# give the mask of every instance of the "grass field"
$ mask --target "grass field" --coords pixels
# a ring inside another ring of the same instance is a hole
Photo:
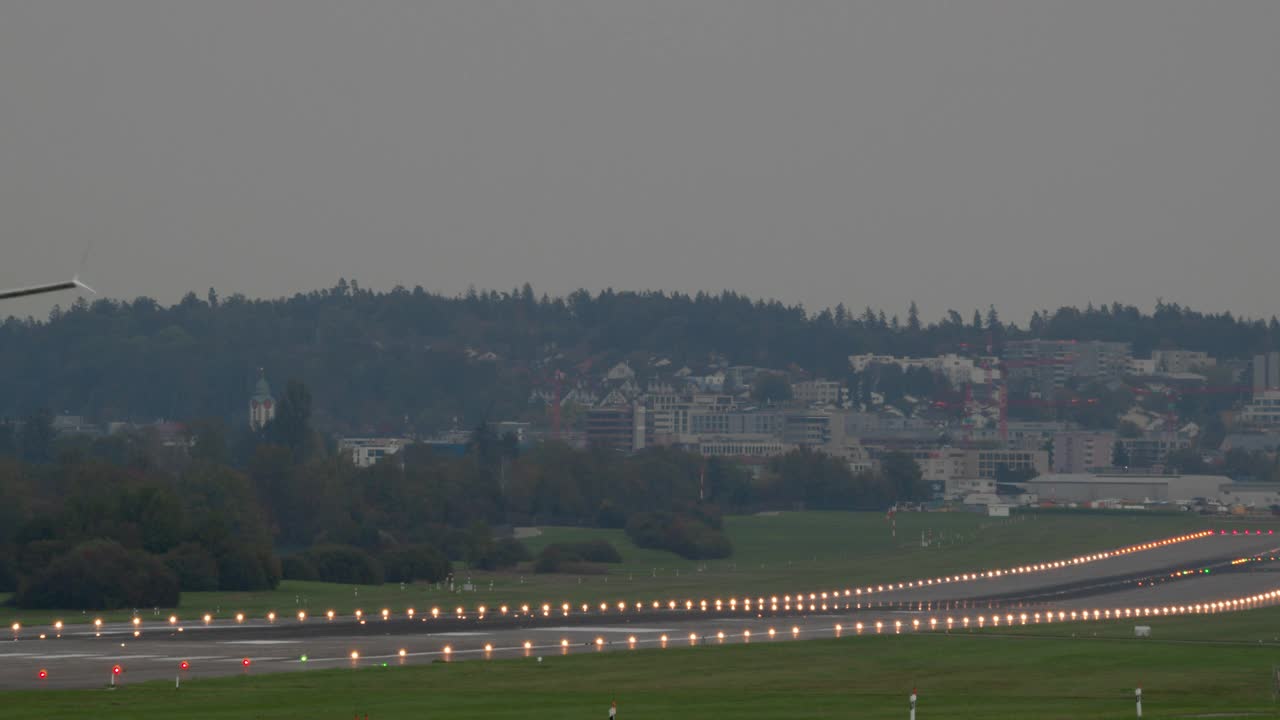
[[[184,593],[180,608],[142,612],[143,616],[196,618],[207,612],[226,619],[239,611],[258,618],[271,611],[290,616],[300,609],[314,615],[333,609],[344,616],[359,608],[368,612],[387,607],[393,610],[511,605],[522,603],[628,601],[757,593],[780,593],[840,587],[1059,558],[1171,535],[1208,526],[1211,521],[1189,514],[1116,515],[1096,514],[1029,514],[1000,519],[967,513],[902,513],[897,516],[895,536],[882,513],[811,512],[729,517],[724,524],[736,550],[732,559],[703,562],[688,561],[668,553],[636,548],[619,529],[543,528],[540,535],[525,540],[535,553],[550,542],[603,539],[613,542],[625,560],[600,574],[536,575],[526,571],[488,573],[457,569],[458,587],[470,579],[474,592],[457,592],[427,584],[358,586],[286,581],[275,591],[258,593]],[[0,627],[18,621],[30,626],[51,623],[55,618],[70,622],[90,621],[99,613],[24,611],[1,607]],[[130,611],[100,614],[107,619],[128,619]],[[921,547],[922,534],[930,546]]]
[[[1133,687],[1142,684],[1145,718],[1276,716],[1271,676],[1280,654],[1278,646],[1177,641],[1177,621],[1159,620],[1153,640],[998,636],[989,632],[855,637],[833,640],[791,641],[548,657],[541,665],[532,659],[458,662],[403,667],[350,669],[188,681],[180,691],[167,682],[139,684],[114,690],[0,692],[0,715],[18,718],[189,718],[194,720],[368,717],[372,720],[411,718],[603,718],[611,699],[618,699],[620,718],[904,718],[909,690],[918,687],[920,718],[1133,718]],[[1268,610],[1232,615],[1236,632],[1254,633],[1245,626],[1275,626],[1280,611]]]

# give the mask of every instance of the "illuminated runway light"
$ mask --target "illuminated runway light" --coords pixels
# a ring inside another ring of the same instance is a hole
[[[450,645],[445,645],[442,649],[443,654],[447,656],[451,654],[452,653],[452,649]]]
[[[276,618],[276,613],[273,611],[268,613],[267,618],[269,622],[275,622]]]
[[[799,634],[800,630],[797,626],[793,626],[791,630],[791,631],[794,637],[795,636]]]
[[[141,618],[135,616],[132,620],[132,623],[135,627],[141,624]],[[238,615],[237,618],[242,618],[242,615]]]
[[[93,623],[96,629],[102,627],[103,622],[101,618],[95,618]],[[16,622],[13,630],[17,631],[18,628]],[[207,618],[210,616],[206,615],[205,617]],[[208,620],[205,621],[208,622]]]
[[[589,605],[585,603],[582,606],[582,612],[585,613],[589,611]]]
[[[243,658],[241,662],[242,666],[246,668],[250,666],[251,662],[250,658],[246,657],[244,658]]]
[[[937,619],[935,618],[930,618],[929,625],[930,623],[930,628],[931,630],[936,629],[937,623]]]
[[[408,616],[411,620],[415,615],[415,609],[411,607],[406,610],[407,617]],[[505,609],[504,607],[504,611],[505,613]]]
[[[660,636],[660,643],[664,646],[666,645],[668,641],[668,637],[665,633]]]
[[[914,619],[913,618],[912,623],[913,630],[918,630],[920,623],[919,619]]]
[[[243,613],[238,612],[235,616],[235,621],[238,623],[243,623],[245,617]],[[139,624],[135,620],[135,625]]]
[[[696,633],[690,633],[689,638],[689,640],[691,644],[696,642],[697,638],[697,637]]]
[[[355,609],[354,614],[355,618],[359,620],[363,617],[363,611],[360,609]]]
[[[359,659],[360,655],[358,651],[354,650],[350,652],[350,659],[354,661]]]
[[[493,647],[491,643],[486,643],[484,647],[484,652],[487,653],[491,653],[493,649]]]
[[[749,641],[751,634],[750,630],[744,630],[743,633],[743,637],[744,641]]]
[[[305,611],[299,611],[297,614],[297,618],[300,623],[306,620],[307,615]]]
[[[403,658],[407,656],[407,649],[403,648],[399,648],[398,653],[399,657]]]
[[[774,628],[770,628],[769,627],[768,634],[770,638],[774,638],[776,634],[776,630]]]
[[[560,643],[562,647],[568,647],[569,643],[570,642],[566,639],[562,639]]]

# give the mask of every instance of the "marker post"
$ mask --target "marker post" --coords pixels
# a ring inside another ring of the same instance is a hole
[[[1142,690],[1140,686],[1135,689],[1136,709],[1136,714],[1137,718],[1142,718]]]
[[[911,694],[909,697],[909,720],[916,720],[917,693],[914,687]]]

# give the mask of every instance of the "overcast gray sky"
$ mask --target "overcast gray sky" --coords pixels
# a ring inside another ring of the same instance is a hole
[[[994,303],[1005,317],[1024,322],[1032,309],[1117,300],[1150,309],[1156,298],[1257,316],[1280,313],[1280,2],[1175,1],[755,2],[748,0],[547,0],[428,2],[284,0],[5,0],[0,12],[0,287],[60,279],[78,270],[86,243],[93,242],[84,278],[110,297],[149,295],[169,304],[189,290],[273,297],[332,285],[341,275],[377,289],[416,284],[447,293],[524,283],[557,295],[578,287],[734,291],[817,307],[871,305],[902,314],[914,298],[927,319]],[[4,313],[45,312],[39,304],[5,304]]]

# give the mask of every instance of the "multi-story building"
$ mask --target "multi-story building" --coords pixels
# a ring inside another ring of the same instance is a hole
[[[1280,391],[1280,352],[1271,352],[1271,353],[1255,355],[1252,363],[1253,375],[1253,391],[1256,398],[1260,394],[1275,391]]]
[[[840,406],[844,405],[848,398],[847,390],[841,382],[828,380],[812,380],[793,383],[791,387],[793,402],[807,405]]]
[[[1215,360],[1207,352],[1175,349],[1173,350],[1152,350],[1152,358],[1155,372],[1166,373],[1182,373],[1191,372],[1199,368],[1215,366]]]
[[[1255,390],[1253,394],[1253,400],[1242,408],[1238,419],[1245,424],[1260,427],[1271,427],[1280,426],[1280,390]]]
[[[1192,441],[1175,433],[1152,432],[1136,438],[1116,438],[1115,443],[1123,448],[1128,460],[1128,466],[1135,468],[1152,468],[1164,465],[1170,452],[1190,447]]]
[[[966,462],[966,476],[972,478],[995,478],[998,470],[1003,467],[1008,471],[1032,470],[1038,475],[1048,472],[1048,452],[1043,450],[991,449],[976,449],[967,451]]]
[[[1102,431],[1070,431],[1053,434],[1052,473],[1082,473],[1111,466],[1116,438],[1115,433]]]
[[[686,432],[694,434],[714,434],[727,435],[750,434],[780,434],[783,429],[785,415],[777,411],[721,411],[717,410],[705,411],[689,411],[688,418],[688,428]]]
[[[1118,377],[1130,371],[1131,363],[1131,348],[1129,343],[1121,342],[1060,340],[1033,340],[1008,341],[1003,349],[1009,379],[1025,379],[1031,382],[1032,389],[1046,396],[1065,386],[1069,377],[1084,378]]]
[[[700,436],[696,444],[696,451],[704,457],[732,457],[765,458],[783,454],[795,448],[772,435],[735,435],[733,436]]]
[[[343,438],[338,441],[339,452],[347,454],[356,467],[370,467],[386,457],[398,454],[404,447],[413,441],[405,438]]]
[[[807,414],[791,413],[783,416],[782,431],[782,441],[789,445],[815,447],[829,445],[833,440],[832,415],[821,413]],[[844,435],[842,426],[838,435]]]
[[[634,451],[636,419],[639,415],[643,423],[644,416],[636,414],[632,406],[610,406],[589,409],[586,414],[585,430],[588,446],[601,447],[624,453]]]

